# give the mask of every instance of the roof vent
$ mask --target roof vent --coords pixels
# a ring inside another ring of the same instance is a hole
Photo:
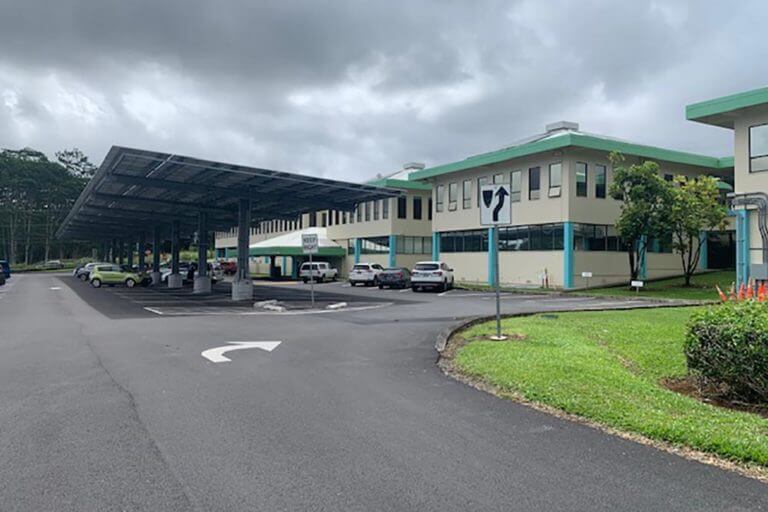
[[[403,164],[403,169],[408,170],[421,170],[425,168],[426,167],[424,163],[416,162],[411,162]]]
[[[558,121],[560,122],[551,123],[546,125],[545,129],[547,133],[562,131],[570,130],[579,131],[579,124],[574,122],[564,121]]]

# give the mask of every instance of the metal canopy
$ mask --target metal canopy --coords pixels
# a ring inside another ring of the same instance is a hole
[[[57,232],[57,238],[78,239],[118,238],[149,231],[154,226],[179,221],[183,231],[190,232],[196,230],[198,212],[206,212],[210,230],[227,230],[236,225],[239,199],[251,199],[252,222],[274,219],[295,219],[302,213],[319,210],[352,211],[357,203],[402,195],[400,191],[376,186],[357,184],[271,170],[210,161],[171,154],[113,146],[98,170],[79,197]]]

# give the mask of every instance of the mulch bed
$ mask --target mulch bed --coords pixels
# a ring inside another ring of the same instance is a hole
[[[708,404],[723,408],[756,414],[768,419],[768,405],[754,404],[747,403],[731,400],[719,394],[717,388],[711,387],[701,386],[698,380],[692,376],[685,377],[665,378],[660,381],[660,384],[671,391],[687,396]]]

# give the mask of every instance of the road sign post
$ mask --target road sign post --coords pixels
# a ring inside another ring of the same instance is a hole
[[[480,192],[481,196],[480,207],[480,219],[481,225],[497,227],[493,231],[493,240],[489,240],[489,248],[492,252],[493,258],[493,269],[494,277],[493,282],[496,298],[496,335],[491,338],[497,340],[503,340],[507,338],[501,334],[500,286],[499,243],[499,235],[498,226],[511,224],[511,206],[509,185],[505,184],[482,185]]]
[[[314,285],[313,254],[317,254],[319,250],[318,243],[318,238],[317,234],[302,234],[302,245],[303,253],[309,255],[309,271],[310,291],[312,308],[315,304]]]

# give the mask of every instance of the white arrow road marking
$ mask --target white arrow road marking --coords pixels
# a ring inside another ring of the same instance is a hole
[[[202,356],[210,361],[215,363],[226,362],[232,361],[224,355],[226,352],[251,348],[258,348],[270,352],[274,350],[277,346],[281,344],[281,341],[263,341],[259,342],[237,341],[230,341],[228,345],[214,348],[206,350],[201,353]]]
[[[61,288],[62,287],[55,286],[54,287],[50,287],[50,290],[60,290]]]

